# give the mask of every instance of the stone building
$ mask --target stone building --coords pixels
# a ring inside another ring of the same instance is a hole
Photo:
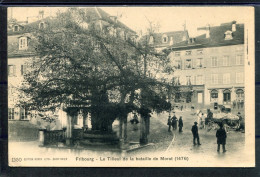
[[[192,93],[191,100],[185,100],[186,102],[190,102],[198,107],[219,105],[223,105],[229,107],[233,105],[243,106],[244,102],[244,60],[245,56],[244,37],[244,24],[237,24],[235,20],[233,22],[221,24],[220,26],[208,26],[197,29],[200,30],[204,30],[206,33],[195,38],[190,38],[187,40],[171,46],[169,56],[172,62],[172,66],[175,70],[174,73],[175,85],[182,89],[190,87]],[[176,101],[178,101],[177,97]]]
[[[23,82],[24,76],[31,66],[30,62],[32,61],[34,57],[37,57],[35,49],[37,42],[35,35],[38,31],[47,29],[50,27],[55,27],[57,20],[53,16],[45,17],[44,15],[44,11],[39,11],[39,15],[32,20],[31,18],[27,18],[27,21],[20,22],[13,19],[8,19],[8,86],[8,120],[29,120],[28,112],[25,105],[23,108],[17,106],[17,104],[21,95],[19,91],[19,88]],[[100,8],[94,7],[84,8],[85,15],[86,19],[80,18],[75,18],[80,20],[76,22],[79,23],[81,27],[86,28],[88,27],[88,23],[94,23],[96,28],[103,30],[109,26],[111,26],[105,31],[112,35],[126,39],[136,40],[137,36],[135,32],[124,24],[119,21],[116,16],[111,16]],[[57,112],[62,118],[66,115],[59,110]],[[77,14],[76,8],[71,8],[70,10],[75,12],[75,17],[78,17]],[[82,120],[76,120],[75,124],[82,125]],[[62,124],[66,125],[66,122],[62,122]],[[79,115],[79,119],[82,117]]]

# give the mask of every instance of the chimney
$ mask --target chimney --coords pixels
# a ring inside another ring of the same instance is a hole
[[[44,11],[42,10],[40,11],[39,12],[39,17],[38,15],[39,20],[43,19],[44,17]]]
[[[233,21],[232,24],[232,32],[235,32],[236,30],[236,21]]]
[[[210,26],[211,25],[207,24],[206,29],[206,38],[210,38]]]

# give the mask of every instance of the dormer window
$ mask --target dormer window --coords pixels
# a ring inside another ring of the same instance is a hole
[[[19,40],[19,50],[24,50],[28,49],[28,37],[20,37]]]
[[[15,32],[19,31],[19,26],[17,25],[16,24],[13,28],[14,33]]]
[[[39,29],[44,29],[45,28],[45,24],[46,23],[42,22],[40,23],[39,24]]]
[[[232,31],[226,31],[224,35],[225,39],[225,40],[229,40],[233,39]]]
[[[168,37],[165,33],[162,37],[162,41],[163,43],[167,43],[168,41]]]

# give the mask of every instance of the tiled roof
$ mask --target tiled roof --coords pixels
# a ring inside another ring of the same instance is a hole
[[[47,26],[55,27],[59,26],[57,22],[57,18],[49,17],[43,19],[35,21],[35,22],[24,25],[22,29],[18,31],[13,31],[12,29],[8,30],[8,57],[30,56],[34,54],[34,46],[35,41],[33,38],[29,40],[28,50],[19,50],[18,41],[19,43],[19,37],[28,35],[38,31],[39,29],[39,25],[42,21]],[[133,34],[137,34],[135,32],[119,21],[117,19],[116,23],[111,19],[109,14],[102,10],[102,9],[94,7],[89,7],[84,9],[80,9],[80,10],[85,12],[86,13],[84,17],[86,17],[86,19],[81,19],[88,22],[93,21],[101,20],[102,23],[108,23],[112,24],[117,27],[122,28],[129,32]]]
[[[170,31],[172,32],[159,33],[155,33],[152,35],[154,39],[154,44],[152,44],[156,47],[165,47],[170,45],[170,40],[172,36],[173,39],[173,44],[179,43],[180,42],[184,40],[182,39],[188,39],[189,35],[188,36],[188,31]],[[147,35],[143,36],[140,40],[141,41],[149,41],[150,37],[149,35]],[[163,37],[164,35],[168,37],[168,38],[167,42],[163,43]]]
[[[225,40],[225,36],[224,35],[226,31],[232,31],[232,22],[228,23],[221,24],[221,26],[210,27],[210,37],[208,38],[206,38],[206,34],[201,35],[196,37],[194,42],[193,43],[187,40],[173,45],[168,49],[175,50],[189,49],[196,48],[215,47],[219,46],[232,45],[243,44],[244,42],[244,24],[236,24],[236,31],[232,32],[232,35],[233,39],[227,40]]]

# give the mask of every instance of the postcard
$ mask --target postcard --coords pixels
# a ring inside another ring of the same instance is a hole
[[[255,167],[255,87],[254,8],[246,6],[96,6],[73,7],[8,7],[8,160],[9,166],[14,167]]]

